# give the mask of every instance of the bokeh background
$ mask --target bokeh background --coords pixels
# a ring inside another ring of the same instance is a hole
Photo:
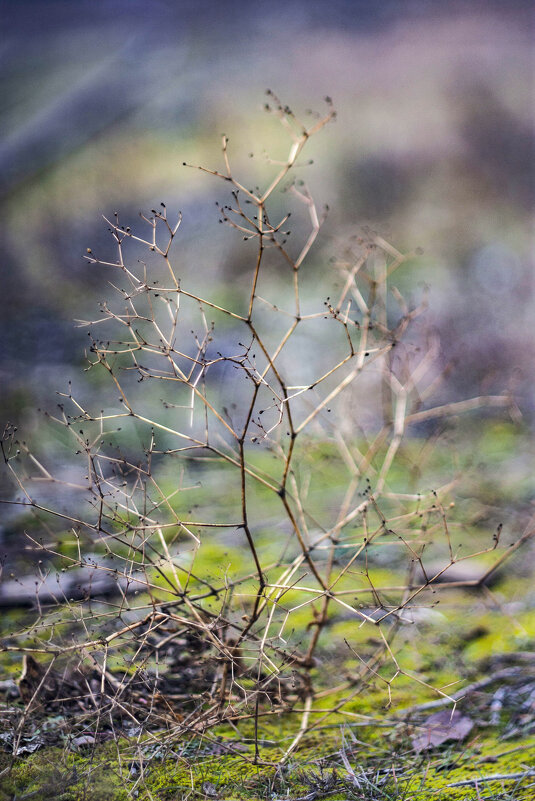
[[[247,174],[249,152],[283,156],[279,131],[262,109],[268,86],[298,113],[322,108],[324,95],[332,96],[339,118],[310,144],[314,162],[305,176],[319,204],[328,203],[331,209],[320,243],[311,254],[312,269],[324,270],[343,241],[369,224],[401,249],[424,248],[406,285],[430,284],[433,325],[441,338],[442,362],[455,364],[447,386],[450,398],[515,389],[526,420],[533,413],[533,275],[534,137],[533,4],[529,2],[402,0],[292,0],[257,3],[171,0],[4,0],[1,48],[0,255],[2,310],[0,317],[0,418],[21,425],[27,436],[37,435],[40,418],[36,411],[83,366],[87,332],[73,321],[97,317],[97,302],[108,294],[109,273],[84,261],[86,246],[111,257],[112,249],[102,216],[119,210],[126,225],[161,201],[185,215],[174,259],[184,280],[202,274],[231,291],[249,265],[240,238],[218,226],[214,200],[225,200],[224,186],[181,165],[183,161],[221,167],[220,134],[226,132],[237,174]]]

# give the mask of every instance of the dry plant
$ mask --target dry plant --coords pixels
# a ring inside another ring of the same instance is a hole
[[[109,270],[118,301],[102,304],[100,319],[87,325],[106,334],[90,340],[88,369],[106,374],[111,391],[101,411],[80,400],[69,387],[53,420],[75,446],[84,474],[58,478],[7,428],[3,444],[4,458],[18,486],[20,504],[39,521],[27,534],[28,544],[42,561],[33,610],[2,648],[26,659],[19,689],[26,708],[14,720],[16,754],[28,719],[56,703],[84,731],[135,734],[145,748],[172,744],[187,734],[211,739],[213,727],[247,725],[257,762],[263,721],[281,714],[297,716],[291,740],[281,750],[284,762],[307,733],[344,708],[372,682],[389,690],[396,679],[409,675],[395,654],[396,632],[447,587],[440,579],[450,566],[468,557],[458,549],[464,527],[449,525],[451,493],[458,476],[430,490],[428,479],[407,476],[396,460],[411,426],[428,425],[418,447],[427,453],[436,441],[432,422],[485,405],[514,409],[510,396],[484,397],[433,408],[430,398],[442,380],[436,339],[415,328],[427,304],[410,307],[393,283],[396,270],[415,254],[402,254],[373,231],[353,240],[343,257],[328,265],[327,281],[339,281],[327,300],[318,295],[318,274],[307,264],[323,220],[305,183],[291,179],[309,141],[335,117],[329,98],[325,116],[314,115],[308,128],[271,93],[266,107],[289,136],[287,160],[267,163],[274,172],[265,189],[248,189],[231,168],[227,137],[223,137],[223,170],[199,169],[221,181],[231,191],[227,205],[219,206],[220,218],[255,248],[246,292],[242,278],[230,304],[182,286],[170,256],[182,219],[171,218],[164,204],[142,219],[140,230],[120,225],[118,215],[107,221],[116,249],[115,260],[104,260],[88,249],[87,262]],[[289,213],[277,212],[288,198],[307,213],[310,230],[288,237]],[[346,639],[334,649],[329,629],[338,620],[347,621]],[[279,259],[280,297],[268,297],[276,284],[265,273]],[[508,554],[508,548],[473,582],[482,585]],[[491,533],[479,553],[497,549],[500,531]],[[168,278],[154,282],[154,259],[163,263]],[[368,645],[350,635],[364,628],[371,633]],[[56,592],[42,593],[58,569]],[[418,346],[407,344],[407,329],[415,330]],[[103,406],[101,385],[92,406]],[[385,565],[395,578],[384,583]]]

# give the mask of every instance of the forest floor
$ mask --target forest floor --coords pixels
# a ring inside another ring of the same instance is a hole
[[[128,801],[197,801],[283,801],[424,801],[428,800],[527,801],[535,798],[535,609],[533,537],[516,550],[523,526],[532,513],[529,486],[509,469],[504,479],[503,464],[515,465],[523,477],[525,465],[511,460],[520,453],[520,435],[506,439],[507,429],[497,426],[477,444],[479,462],[475,477],[486,517],[478,514],[479,526],[465,531],[466,549],[479,551],[479,537],[489,540],[497,513],[493,506],[498,482],[512,481],[505,513],[509,558],[480,586],[459,586],[485,572],[495,552],[452,565],[463,574],[451,575],[433,601],[405,610],[389,643],[393,658],[370,670],[371,656],[378,647],[379,630],[337,610],[322,630],[313,664],[303,673],[288,669],[279,684],[278,697],[266,693],[255,709],[256,685],[251,677],[237,677],[235,684],[254,700],[232,709],[238,695],[221,697],[222,722],[199,727],[207,686],[214,686],[214,655],[193,637],[166,634],[159,643],[158,685],[151,683],[152,661],[137,661],[146,668],[128,667],[130,656],[119,648],[109,653],[105,680],[88,653],[52,661],[46,643],[68,643],[74,634],[62,615],[66,604],[40,609],[12,605],[11,583],[22,598],[28,576],[5,577],[0,626],[0,801]],[[293,637],[310,636],[311,615],[309,608],[292,613]],[[392,565],[384,560],[373,565],[374,576],[386,586],[392,583]],[[73,621],[86,603],[82,624],[91,624],[86,600],[69,598],[68,611]],[[472,490],[468,484],[456,512],[465,519]],[[239,559],[241,551],[225,547],[225,560]],[[20,538],[15,531],[4,542],[20,548]],[[222,553],[208,550],[208,560],[223,563]],[[327,493],[337,476],[321,476]],[[50,582],[42,582],[43,591],[51,591]],[[10,563],[18,569],[14,550]],[[135,602],[144,609],[141,594]]]
[[[68,704],[69,696],[79,698],[80,688],[64,680],[62,706],[44,702],[25,717],[24,700],[32,666],[40,682],[43,675],[38,663],[28,660],[25,679],[18,679],[13,662],[10,677],[3,682],[0,800],[11,801],[33,798],[61,801],[143,799],[174,801],[181,799],[331,799],[423,801],[427,799],[484,799],[523,801],[535,798],[535,624],[529,580],[516,579],[515,600],[499,608],[506,579],[490,593],[472,591],[462,617],[453,621],[454,599],[438,614],[405,636],[397,657],[405,668],[417,668],[426,681],[456,699],[456,705],[404,674],[391,683],[391,705],[388,701],[388,685],[372,680],[365,691],[353,694],[347,686],[338,693],[322,693],[322,671],[339,670],[341,679],[351,677],[344,665],[340,643],[351,633],[348,622],[336,624],[323,646],[314,675],[316,689],[305,733],[296,749],[285,756],[303,721],[303,704],[295,704],[292,713],[265,708],[257,720],[243,719],[213,729],[201,736],[173,737],[172,728],[143,730],[126,717],[111,727],[103,720],[96,727],[94,718]]]

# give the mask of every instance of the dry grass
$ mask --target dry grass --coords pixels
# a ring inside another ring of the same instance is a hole
[[[304,183],[293,178],[307,143],[335,117],[329,98],[326,112],[305,125],[270,92],[268,110],[288,133],[289,151],[284,162],[269,162],[274,173],[264,189],[251,189],[234,175],[224,137],[222,171],[198,168],[220,180],[231,191],[228,205],[220,206],[220,219],[256,248],[249,275],[241,279],[228,306],[182,286],[171,256],[181,223],[162,205],[133,229],[120,225],[118,215],[107,221],[117,252],[110,261],[87,250],[88,264],[109,269],[116,296],[92,324],[89,356],[90,370],[106,374],[110,394],[84,403],[68,388],[54,418],[85,467],[80,479],[59,479],[7,428],[2,449],[25,509],[38,517],[38,533],[28,532],[29,543],[68,573],[84,570],[86,586],[74,600],[59,584],[56,599],[43,604],[38,591],[30,621],[9,636],[3,650],[27,656],[20,691],[26,709],[15,722],[14,754],[30,716],[55,703],[95,731],[132,732],[161,745],[189,735],[208,737],[214,727],[250,719],[256,738],[260,719],[283,712],[299,719],[281,760],[288,760],[306,733],[353,700],[373,680],[389,689],[399,676],[409,675],[396,658],[395,637],[402,622],[444,590],[443,573],[467,558],[448,522],[457,475],[429,491],[427,480],[401,482],[395,465],[410,428],[486,405],[518,413],[509,394],[432,406],[433,395],[445,377],[438,364],[438,344],[420,323],[427,304],[411,307],[393,283],[397,270],[415,255],[401,253],[373,231],[354,239],[343,257],[328,267],[338,284],[326,300],[312,293],[306,267],[324,219]],[[329,625],[340,617],[370,631],[373,647],[347,642],[346,658],[355,664],[350,676],[342,670],[317,676],[317,656]],[[298,245],[288,243],[289,213],[276,212],[289,199],[308,214],[309,226]],[[527,528],[521,541],[498,553],[478,577],[455,585],[485,585],[499,564],[533,532]],[[271,299],[265,273],[277,258],[284,270],[281,296]],[[116,594],[106,601],[90,588],[103,575],[112,579]],[[486,555],[499,547],[500,528],[475,552]],[[150,271],[155,259],[165,266],[167,281],[154,283]],[[322,472],[327,462],[338,478],[322,487]],[[69,549],[57,547],[58,531],[68,532]],[[332,697],[332,705],[318,716],[315,703]],[[376,579],[378,565],[391,569],[389,580]],[[43,502],[43,491],[61,497],[55,505]],[[432,426],[422,452],[437,442]],[[234,554],[224,563],[221,542]],[[199,510],[191,501],[199,486]]]

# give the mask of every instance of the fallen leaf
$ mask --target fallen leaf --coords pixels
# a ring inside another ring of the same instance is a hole
[[[446,710],[441,710],[428,718],[419,728],[419,733],[411,739],[414,750],[418,752],[437,747],[449,740],[462,741],[469,733],[474,725],[474,721],[470,718],[457,710],[452,711]]]

